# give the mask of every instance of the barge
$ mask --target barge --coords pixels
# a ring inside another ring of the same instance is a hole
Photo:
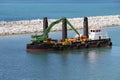
[[[109,37],[108,36],[108,35],[103,33],[101,29],[88,29],[88,18],[86,17],[84,17],[83,28],[83,35],[80,35],[79,33],[70,22],[66,18],[62,18],[58,20],[53,22],[48,26],[48,22],[46,16],[43,20],[43,34],[41,35],[33,35],[31,36],[31,40],[32,42],[26,45],[26,50],[29,52],[41,52],[45,51],[66,50],[80,49],[84,48],[99,47],[103,47],[112,46],[111,38]],[[54,39],[48,37],[48,35],[52,27],[56,24],[60,23],[61,21],[62,23],[62,39],[58,40],[54,40]],[[68,38],[67,35],[67,26],[68,24],[71,28],[76,34],[75,38]]]

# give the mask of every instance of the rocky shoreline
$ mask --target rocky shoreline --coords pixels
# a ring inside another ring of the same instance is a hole
[[[13,21],[9,22],[5,21],[0,21],[0,36],[10,35],[21,34],[35,33],[42,32],[43,30],[43,20],[41,19],[38,19],[34,20],[29,20]],[[89,24],[89,28],[101,28],[115,26],[120,26],[120,15],[109,15],[107,16],[100,16],[88,17]],[[68,19],[76,29],[80,29],[83,28],[83,18],[68,18]],[[56,27],[53,27],[51,31],[58,31],[62,29],[61,24],[61,23],[58,24],[54,26]],[[48,19],[48,23],[50,24],[52,22],[56,20],[57,19]],[[70,27],[67,28],[70,29]]]

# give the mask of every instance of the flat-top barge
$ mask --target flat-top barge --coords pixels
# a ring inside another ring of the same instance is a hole
[[[84,17],[83,28],[83,35],[80,35],[79,33],[74,27],[66,18],[62,18],[58,20],[53,22],[48,26],[48,22],[46,16],[43,21],[43,35],[33,35],[31,36],[31,40],[32,42],[26,45],[26,48],[28,52],[37,52],[58,50],[66,50],[79,49],[84,48],[99,47],[103,47],[112,46],[112,44],[111,40],[108,36],[108,35],[103,33],[101,29],[90,29],[89,31],[88,26],[88,18],[86,17]],[[54,40],[54,39],[48,37],[48,35],[52,27],[56,24],[60,23],[61,21],[62,23],[62,39],[58,40]],[[73,29],[77,35],[75,38],[68,38],[67,35],[67,24],[71,27],[72,31]]]

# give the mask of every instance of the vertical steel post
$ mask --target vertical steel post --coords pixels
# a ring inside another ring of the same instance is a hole
[[[63,18],[62,23],[62,39],[64,42],[67,37],[67,25],[66,18]]]
[[[45,33],[45,29],[46,30],[48,26],[48,22],[47,17],[44,17],[43,20],[43,34]],[[48,38],[48,35],[45,37]]]
[[[88,38],[89,38],[88,31],[88,18],[86,17],[84,17],[84,23],[83,21],[84,30],[83,28],[84,32],[83,30],[84,36],[86,36]]]

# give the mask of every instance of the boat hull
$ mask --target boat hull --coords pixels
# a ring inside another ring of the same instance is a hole
[[[87,48],[102,47],[112,46],[112,44],[111,39],[102,39],[98,40],[90,40],[83,42],[82,41],[76,42],[72,42],[71,44],[67,45],[58,44],[48,43],[44,42],[34,43],[27,44],[26,48],[27,52],[40,52],[53,51],[68,50],[80,49]]]

